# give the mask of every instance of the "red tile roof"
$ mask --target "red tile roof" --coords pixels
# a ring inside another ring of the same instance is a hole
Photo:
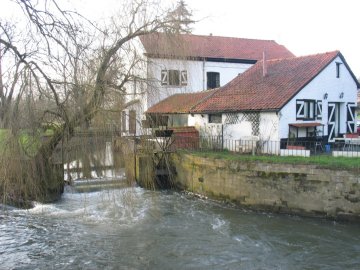
[[[153,57],[176,57],[205,58],[238,59],[239,60],[252,60],[256,61],[262,59],[264,50],[266,51],[267,59],[272,59],[294,57],[294,56],[288,49],[272,40],[262,40],[226,37],[212,36],[204,36],[187,34],[175,35],[160,33],[155,33],[139,37],[146,51],[146,54]]]
[[[260,61],[249,69],[224,86],[220,88],[213,90],[195,93],[174,95],[156,104],[147,111],[149,113],[207,113],[228,112],[251,111],[276,111],[280,109],[325,68],[329,64],[338,56],[340,57],[349,70],[355,82],[359,85],[355,77],[351,71],[342,55],[339,51],[306,56],[283,59],[271,60],[266,61],[267,72],[266,76],[263,76],[263,61]]]
[[[189,113],[189,111],[199,103],[214,94],[216,90],[209,90],[205,91],[195,93],[179,94],[173,95],[163,100],[149,108],[146,112],[147,113],[173,114],[178,113]]]
[[[235,79],[231,81],[226,85],[218,89],[211,97],[194,107],[191,112],[195,113],[210,112],[227,112],[257,110],[279,110],[297,93],[316,76],[338,55],[343,56],[337,51],[314,55],[266,61],[267,75],[263,77],[263,61],[260,61],[242,74],[238,75]]]

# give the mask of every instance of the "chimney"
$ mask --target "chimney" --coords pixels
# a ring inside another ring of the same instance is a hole
[[[264,48],[263,55],[263,76],[264,78],[267,74],[267,70],[266,59],[266,52]]]

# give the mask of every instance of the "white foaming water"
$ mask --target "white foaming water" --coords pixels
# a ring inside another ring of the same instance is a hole
[[[228,224],[225,220],[218,217],[216,217],[211,224],[213,230],[221,233],[222,234],[227,234],[228,230]]]
[[[123,188],[125,189],[104,190],[99,192],[83,193],[73,193],[65,192],[62,197],[61,201],[55,204],[44,204],[36,202],[35,201],[33,209],[23,210],[15,210],[18,212],[34,215],[58,218],[63,220],[70,219],[74,220],[75,219],[81,222],[96,224],[106,224],[113,223],[117,225],[131,225],[139,222],[144,219],[149,208],[149,202],[145,203],[141,195],[145,192],[140,188]]]
[[[177,193],[146,191],[140,188],[126,188],[118,190],[105,190],[97,192],[80,193],[67,191],[56,204],[37,204],[33,209],[0,211],[0,269],[175,269],[292,269],[296,270],[305,269],[359,269],[360,232],[359,227],[353,224],[339,224],[334,226],[332,222],[273,215],[270,219],[267,215],[237,210]]]

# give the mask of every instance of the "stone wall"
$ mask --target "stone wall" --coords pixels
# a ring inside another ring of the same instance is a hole
[[[188,154],[173,154],[173,161],[177,171],[176,184],[182,189],[216,199],[227,200],[253,209],[312,216],[323,216],[342,219],[360,220],[360,178],[359,173],[342,170],[325,169],[319,168],[315,165],[272,164],[257,162],[246,162],[204,158],[199,157]]]

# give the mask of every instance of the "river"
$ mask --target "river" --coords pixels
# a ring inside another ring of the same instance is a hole
[[[36,204],[34,208],[29,210],[11,209],[0,209],[0,269],[328,269],[360,269],[360,225],[343,223],[320,219],[303,218],[292,216],[253,212],[195,197],[189,194],[167,191],[150,191],[135,187],[80,193],[68,188],[59,202],[52,204]]]

